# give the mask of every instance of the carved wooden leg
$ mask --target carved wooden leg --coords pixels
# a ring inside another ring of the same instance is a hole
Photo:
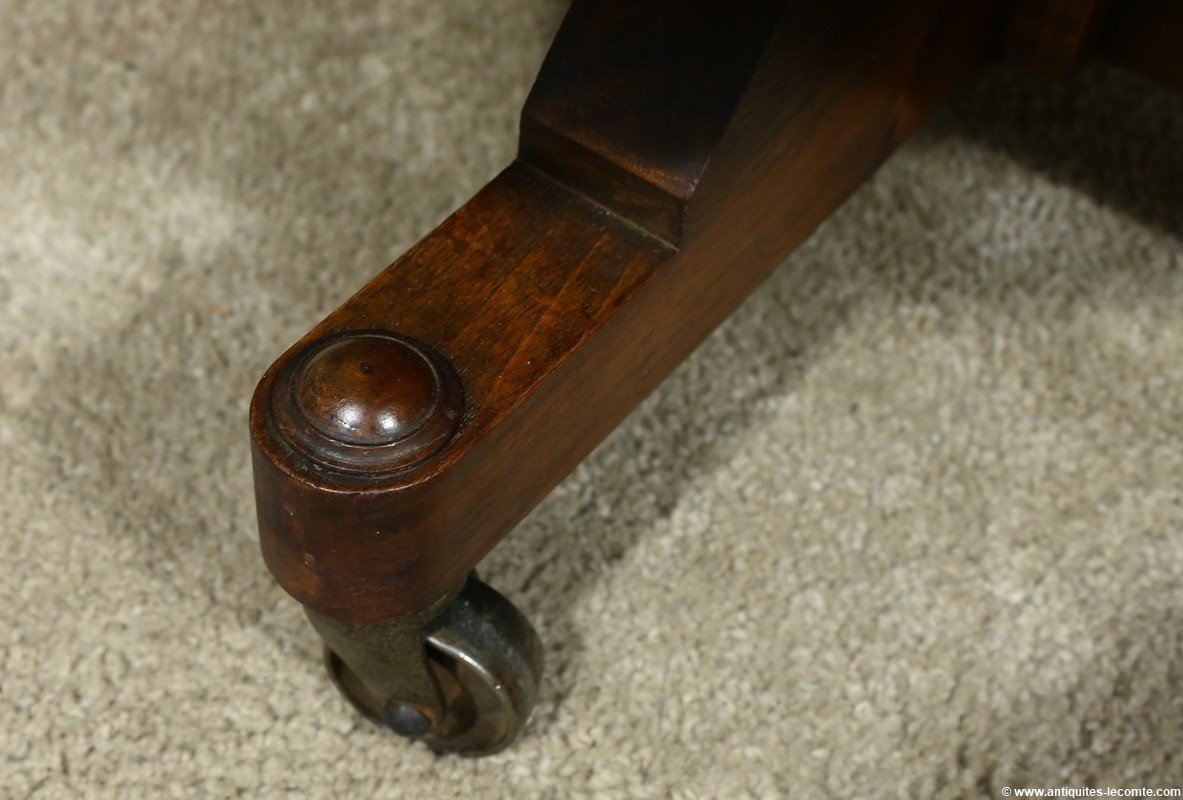
[[[479,751],[499,748],[517,731],[532,699],[540,657],[528,624],[468,576],[475,565],[954,90],[982,56],[1004,4],[979,0],[912,0],[869,4],[759,0],[741,3],[577,1],[562,26],[522,115],[520,157],[471,200],[282,356],[261,379],[250,412],[262,554],[281,585],[301,603],[331,648],[330,668],[355,703],[400,731],[440,748]],[[516,686],[501,698],[477,695],[499,682]]]

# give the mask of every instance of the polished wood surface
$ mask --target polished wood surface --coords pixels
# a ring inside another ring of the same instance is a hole
[[[1060,0],[894,0],[877,4],[759,0],[738,3],[577,0],[561,28],[523,112],[519,157],[463,207],[321,323],[270,368],[255,393],[251,414],[258,514],[264,559],[284,588],[315,612],[346,623],[378,622],[420,610],[461,584],[472,568],[951,93],[982,60],[1000,54],[1058,74],[1092,53],[1183,86],[1183,6],[1164,0],[1071,3]]]
[[[714,2],[660,3],[620,3],[613,0],[585,0],[573,4],[540,72],[521,116],[520,157],[668,242],[681,241],[687,207],[711,155],[730,123],[742,96],[752,82],[754,68],[766,50],[785,3],[774,0],[760,0],[732,5]]]
[[[381,446],[405,440],[423,428],[439,407],[440,381],[430,362],[415,348],[392,338],[365,334],[337,339],[308,359],[295,383],[297,407],[319,431],[329,438],[356,445]]]
[[[341,336],[327,337],[283,365],[269,399],[273,429],[278,437],[287,445],[309,457],[317,470],[323,465],[353,474],[373,477],[412,466],[441,448],[457,429],[463,410],[463,391],[451,365],[426,344],[381,330],[355,330]]]
[[[325,320],[267,371],[251,403],[257,500],[263,556],[283,587],[316,612],[347,622],[375,622],[422,608],[463,581],[468,572],[960,84],[993,44],[1004,13],[999,3],[940,0],[862,4],[756,2],[729,7],[726,21],[714,3],[618,4],[581,0],[565,21],[523,114],[521,157],[456,213]],[[460,416],[449,441],[426,446],[403,464],[349,461],[342,452],[400,447],[426,401],[428,380],[405,363],[373,380],[389,387],[405,379],[407,395],[392,398],[360,378],[365,351],[339,359],[323,369],[306,365],[332,341],[376,331],[403,338],[457,381]],[[291,440],[300,414],[320,436]],[[384,414],[398,433],[381,441]]]

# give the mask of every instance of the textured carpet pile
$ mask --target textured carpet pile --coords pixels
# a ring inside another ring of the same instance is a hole
[[[287,345],[462,202],[513,156],[518,111],[564,8],[551,0],[117,1],[11,0],[0,10],[0,796],[543,798],[997,797],[1005,785],[1183,786],[1183,100],[1123,73],[1092,67],[1061,87],[1002,68],[985,71],[835,215],[487,560],[482,572],[534,620],[548,648],[548,673],[534,719],[516,747],[488,760],[441,759],[361,721],[324,681],[317,640],[295,603],[271,582],[256,549],[245,418],[254,380]]]

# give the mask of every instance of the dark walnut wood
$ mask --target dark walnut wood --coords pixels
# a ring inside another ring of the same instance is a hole
[[[416,348],[401,340],[379,334],[357,334],[330,341],[305,362],[294,381],[296,404],[312,425],[328,438],[347,443],[377,447],[403,441],[420,430],[440,409],[441,381],[430,361]]]
[[[450,364],[427,345],[389,332],[358,330],[322,339],[282,366],[271,386],[268,399],[273,435],[310,459],[314,469],[329,468],[371,478],[410,467],[438,450],[455,433],[464,407],[460,382]]]
[[[1180,15],[1170,3],[1141,0],[1124,16],[1095,2],[956,0],[895,0],[876,3],[753,1],[735,3],[578,0],[565,20],[522,114],[519,157],[472,199],[291,348],[264,375],[252,401],[251,422],[262,554],[281,585],[313,612],[344,623],[374,623],[422,610],[463,583],[470,570],[943,101],[982,59],[1008,47],[1033,62],[1062,66],[1078,60],[1094,37],[1110,57],[1165,72]],[[1157,49],[1134,53],[1152,28]]]
[[[423,608],[463,581],[470,570],[956,88],[985,52],[1001,18],[996,3],[934,0],[872,4],[659,2],[631,4],[586,0],[571,8],[522,115],[521,157],[457,212],[313,330],[266,372],[255,395],[251,415],[261,543],[266,562],[284,588],[315,612],[352,623],[376,622]],[[440,432],[458,411],[451,437],[416,439],[437,418]],[[373,338],[377,330],[401,339]]]

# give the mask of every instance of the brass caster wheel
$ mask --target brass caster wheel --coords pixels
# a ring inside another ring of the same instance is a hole
[[[541,642],[530,623],[507,598],[472,576],[451,602],[422,632],[428,671],[438,689],[436,708],[379,696],[330,648],[326,648],[326,664],[331,678],[347,698],[368,717],[388,726],[399,734],[425,743],[434,750],[474,756],[494,753],[509,745],[523,728],[537,698],[543,663]]]

